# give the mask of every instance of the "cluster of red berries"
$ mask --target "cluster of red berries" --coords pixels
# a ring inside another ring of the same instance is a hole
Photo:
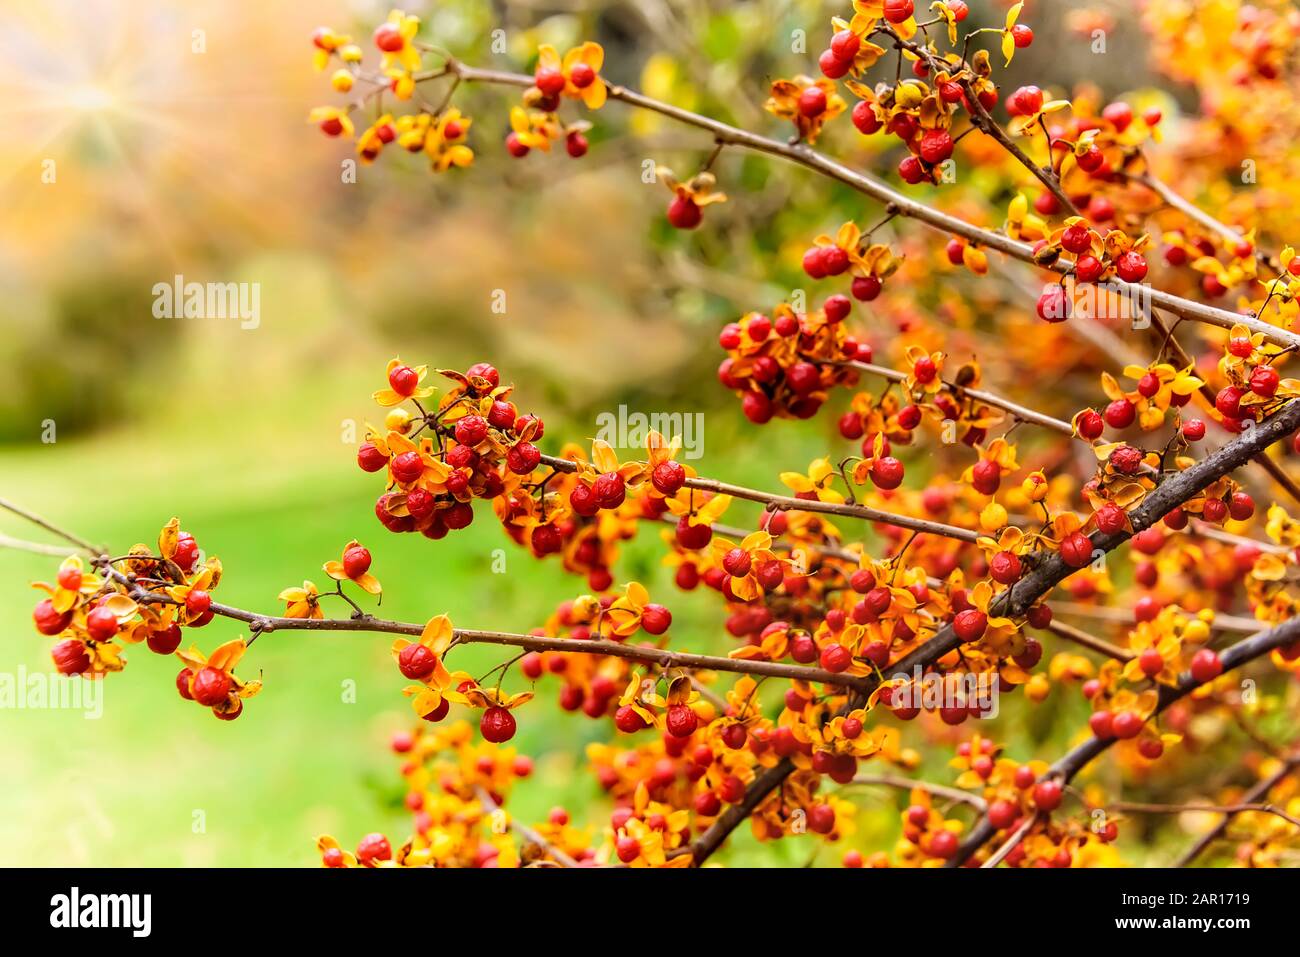
[[[534,440],[543,435],[544,425],[535,415],[521,415],[507,397],[510,389],[501,390],[498,370],[486,363],[476,363],[464,373],[443,372],[459,386],[449,394],[453,400],[436,414],[422,411],[419,417],[402,422],[398,434],[417,436],[426,431],[438,438],[439,449],[415,447],[410,440],[398,449],[393,441],[374,436],[361,444],[356,455],[358,466],[369,473],[388,469],[388,490],[376,501],[375,515],[390,532],[419,532],[435,541],[473,522],[473,498],[493,499],[506,492],[508,476],[530,476],[542,459]],[[395,365],[388,374],[389,387],[400,396],[413,397],[421,377],[408,365]],[[453,420],[446,414],[462,404],[471,410]]]
[[[859,373],[843,363],[854,361],[870,361],[872,348],[849,334],[843,324],[852,307],[847,297],[837,294],[827,298],[819,310],[800,316],[783,303],[775,311],[775,318],[752,312],[739,323],[728,323],[719,334],[719,345],[729,353],[718,368],[718,381],[741,396],[743,413],[752,423],[763,424],[775,417],[808,419],[816,414],[826,398],[827,390],[838,385],[856,385]]]

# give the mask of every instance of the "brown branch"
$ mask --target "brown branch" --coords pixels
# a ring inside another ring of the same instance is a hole
[[[486,789],[479,787],[476,794],[489,816],[498,813],[505,815],[507,828],[514,831],[524,839],[540,848],[563,867],[573,868],[582,866],[569,855],[555,846],[534,829],[517,821],[494,801]]]
[[[1074,429],[1071,423],[1041,413],[993,393],[961,387],[950,383],[945,383],[959,395],[965,395],[977,401],[1006,411],[1019,420],[1038,425],[1068,435],[1074,435]],[[869,363],[853,361],[844,364],[849,366],[886,379],[893,382],[901,382],[906,378],[906,374],[893,369]]]
[[[1121,173],[1122,178],[1140,184],[1153,192],[1169,207],[1176,210],[1210,231],[1218,234],[1234,244],[1242,243],[1244,237],[1240,232],[1220,221],[1180,195],[1167,184],[1148,172],[1143,174]],[[1267,266],[1276,269],[1280,267],[1273,256],[1256,246],[1255,251],[1257,258]]]
[[[914,200],[879,181],[801,143],[789,143],[772,139],[655,99],[617,85],[608,86],[608,98],[659,114],[707,132],[718,142],[776,156],[829,177],[877,201],[899,215],[912,218],[936,230],[1029,263],[1034,263],[1033,246],[983,228]],[[1300,347],[1300,335],[1258,319],[1183,298],[1164,291],[1116,279],[1111,281],[1116,289],[1147,298],[1155,306],[1186,319],[1226,328],[1240,323],[1282,345]],[[453,59],[442,69],[415,76],[417,81],[452,73],[467,81],[527,88],[533,85],[533,77],[523,74],[471,67]],[[1073,263],[1059,260],[1048,268],[1063,275],[1073,270]]]
[[[1221,813],[1231,816],[1239,813],[1252,812],[1269,813],[1277,816],[1296,827],[1300,827],[1300,819],[1271,804],[1248,801],[1226,805],[1218,805],[1210,803],[1165,804],[1121,801],[1110,804],[1112,810],[1144,813],[1175,814],[1186,812],[1206,812]]]
[[[84,539],[13,503],[0,497],[0,507],[5,509],[46,530],[85,551],[95,554],[103,553],[107,549],[100,548]]]
[[[1247,803],[1255,802],[1264,797],[1279,783],[1296,769],[1300,762],[1300,754],[1287,758],[1276,771],[1250,788],[1243,796],[1243,801]],[[1223,808],[1215,808],[1224,813],[1224,817],[1214,827],[1199,838],[1175,863],[1175,867],[1186,867],[1225,832],[1233,817],[1233,813]]]
[[[1269,653],[1274,649],[1300,640],[1300,616],[1238,642],[1222,652],[1220,656],[1225,674]],[[1067,784],[1080,771],[1119,739],[1101,739],[1094,736],[1071,750],[1048,769],[1044,776]],[[945,864],[950,867],[960,866],[992,837],[997,831],[985,815],[975,827],[956,855]],[[1183,674],[1175,686],[1160,686],[1158,701],[1152,715],[1161,713],[1172,704],[1201,685],[1188,674]]]
[[[1130,660],[1135,656],[1133,652],[1119,647],[1064,622],[1054,620],[1047,625],[1046,630],[1060,637],[1122,662]]]
[[[968,791],[929,782],[888,775],[857,775],[852,780],[851,785],[865,785],[880,786],[903,790],[919,789],[937,797],[972,806],[982,813],[987,809],[987,802],[981,797]]]
[[[979,537],[979,532],[928,520],[883,511],[862,505],[816,501],[768,493],[712,479],[698,477],[685,479],[685,487],[760,503],[771,509],[820,513],[860,519],[925,532],[972,543]],[[540,462],[557,470],[571,473],[577,471],[579,464],[567,459],[543,455]]]

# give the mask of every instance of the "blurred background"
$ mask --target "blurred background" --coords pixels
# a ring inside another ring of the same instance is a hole
[[[679,235],[663,221],[668,192],[639,178],[651,159],[690,175],[709,152],[708,138],[610,105],[598,114],[585,160],[553,155],[510,161],[502,148],[511,91],[463,88],[455,102],[474,116],[475,167],[439,175],[396,151],[344,182],[351,144],[325,138],[306,118],[311,106],[342,101],[312,68],[311,31],[321,23],[358,37],[370,58],[369,34],[389,5],[370,2],[75,0],[37,4],[1,0],[0,30],[0,494],[116,550],[153,539],[172,515],[226,566],[220,601],[274,611],[278,590],[313,577],[353,536],[370,545],[390,616],[414,621],[441,611],[472,627],[527,630],[586,585],[515,550],[488,515],[441,543],[383,533],[371,513],[378,483],[355,468],[352,430],[362,431],[389,356],[454,368],[490,359],[517,388],[515,399],[547,420],[547,450],[594,435],[596,412],[618,408],[705,413],[705,473],[766,488],[835,444],[834,417],[744,429],[736,400],[715,382],[717,328],[746,310],[768,308],[800,283],[799,257],[811,237],[853,217],[863,226],[880,214],[858,197],[771,162],[726,154],[718,166],[733,201],[706,214],[706,229]],[[401,783],[386,742],[411,716],[382,636],[277,634],[261,639],[252,657],[267,686],[240,721],[225,725],[175,699],[176,663],[133,648],[127,671],[108,680],[101,720],[66,711],[0,710],[0,865],[313,865],[315,835],[328,830],[349,845],[373,829],[406,834]],[[606,75],[677,103],[785,136],[760,107],[771,78],[815,70],[815,56],[848,3],[560,0],[411,2],[421,34],[474,64],[529,71],[537,44],[597,39],[607,48]],[[1007,81],[1096,82],[1112,95],[1149,82],[1131,3],[1090,4],[1109,29],[1110,55],[1099,72],[1072,3],[1038,1],[1023,14],[1043,40],[1019,56]],[[517,815],[538,818],[556,803],[603,822],[598,787],[580,769],[583,742],[605,738],[609,726],[561,713],[549,691],[524,716],[516,745],[539,758],[538,772],[512,799]],[[0,550],[0,672],[48,670],[47,642],[32,632],[30,580],[52,578],[57,559]],[[180,273],[186,281],[258,282],[261,323],[153,317],[153,286]],[[721,609],[698,595],[672,596],[685,645],[716,651]],[[817,848],[808,837],[763,850],[739,835],[731,861],[801,862]],[[649,535],[630,548],[618,576],[670,588]],[[893,797],[876,795],[861,822],[864,840],[877,843],[897,825]],[[1049,704],[1025,727],[1047,752],[1065,741]],[[870,329],[883,359],[906,304]],[[854,160],[884,173],[896,163],[856,143]],[[972,2],[972,22],[1000,22],[1005,4]],[[957,343],[989,308],[951,317]],[[239,634],[220,618],[200,636],[209,645]],[[508,573],[489,573],[494,548],[507,549]],[[1062,395],[1044,411],[1068,417],[1075,401]],[[486,667],[501,654],[474,649],[465,657]],[[0,531],[39,536],[3,514]],[[943,251],[931,242],[917,248],[919,266]],[[914,308],[927,308],[934,290],[918,289]],[[506,292],[504,315],[490,309],[496,290]],[[792,52],[797,31],[806,31],[808,52]],[[1032,381],[1003,390],[1025,398]],[[499,28],[507,51],[489,47]]]

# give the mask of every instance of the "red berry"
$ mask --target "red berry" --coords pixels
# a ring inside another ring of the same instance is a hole
[[[891,456],[885,456],[875,460],[869,470],[869,476],[876,487],[885,490],[897,489],[901,485],[904,475],[904,467],[901,461]]]
[[[343,557],[344,571],[349,578],[359,578],[369,570],[372,560],[370,552],[364,546],[354,545],[345,551]],[[189,603],[187,598],[187,608]]]
[[[678,195],[669,204],[667,210],[667,217],[670,224],[678,229],[688,230],[696,228],[702,220],[702,210],[691,197]]]
[[[508,152],[512,157],[521,158],[527,155],[530,151],[530,147],[523,143],[515,132],[510,132],[506,137],[505,141]]]
[[[885,0],[883,7],[884,18],[891,23],[896,24],[906,21],[913,15],[914,7],[912,0]]]
[[[851,285],[851,292],[853,297],[861,301],[871,301],[877,298],[882,290],[882,281],[874,276],[865,276],[863,277],[855,277]]]
[[[229,675],[218,669],[206,666],[195,674],[192,681],[191,692],[193,700],[203,705],[211,707],[217,705],[226,700],[231,688],[231,681]]]
[[[1089,718],[1089,726],[1094,736],[1101,740],[1109,740],[1115,736],[1113,727],[1114,719],[1113,713],[1107,710],[1099,710],[1092,713]]]
[[[1034,789],[1034,801],[1037,807],[1041,810],[1050,812],[1059,806],[1062,800],[1063,790],[1061,783],[1056,780],[1045,780],[1039,782]]]
[[[987,617],[984,612],[974,609],[968,609],[958,613],[953,620],[953,631],[962,642],[974,642],[983,636],[987,627]]]
[[[88,649],[79,639],[67,639],[55,644],[51,650],[51,656],[58,673],[65,675],[72,675],[81,674],[91,669],[91,661]]]
[[[748,733],[743,724],[729,724],[722,730],[721,737],[724,745],[731,750],[739,750],[744,747],[748,737]]]
[[[1103,533],[1112,534],[1124,528],[1126,519],[1126,514],[1124,510],[1113,503],[1107,503],[1094,514],[1097,526]]]
[[[1076,161],[1080,168],[1089,173],[1095,172],[1102,167],[1105,160],[1103,152],[1096,145],[1091,145],[1081,154],[1076,155]]]
[[[1152,678],[1159,674],[1164,668],[1164,660],[1161,654],[1157,649],[1149,647],[1140,654],[1138,661],[1140,669],[1148,678]]]
[[[827,48],[818,57],[819,68],[828,79],[839,79],[848,73],[852,65],[852,60],[838,58],[832,49]]]
[[[1034,37],[1033,31],[1027,26],[1023,24],[1016,24],[1011,29],[1011,33],[1014,43],[1017,48],[1026,48],[1032,44]]]
[[[840,60],[851,60],[859,51],[861,44],[860,36],[850,30],[842,30],[835,33],[831,38],[830,49],[836,58]]]
[[[837,673],[842,672],[851,665],[852,656],[848,649],[841,645],[833,643],[823,648],[820,655],[820,664],[825,670]]]
[[[540,463],[541,457],[541,452],[533,443],[526,441],[519,441],[507,451],[506,460],[507,468],[513,473],[519,475],[530,475]]]
[[[358,448],[357,457],[357,463],[362,470],[371,473],[381,470],[388,464],[388,457],[376,447],[373,443],[365,442]]]
[[[555,96],[564,90],[566,83],[565,75],[558,69],[553,67],[543,67],[539,66],[534,75],[535,85],[545,96]]]
[[[1101,415],[1094,410],[1087,410],[1077,418],[1078,427],[1080,435],[1089,440],[1093,440],[1099,437],[1104,430],[1105,421]]]
[[[1218,654],[1213,650],[1206,648],[1202,648],[1193,655],[1190,665],[1190,671],[1192,679],[1199,684],[1210,682],[1222,674],[1223,664]]]
[[[577,89],[584,89],[590,86],[595,80],[597,75],[595,69],[585,62],[576,62],[569,68],[569,80]]]
[[[1036,312],[1041,319],[1050,322],[1061,322],[1067,320],[1072,312],[1072,306],[1063,287],[1059,285],[1050,285],[1040,296],[1036,305]]]
[[[388,840],[382,833],[373,833],[364,837],[358,845],[356,853],[356,857],[361,864],[368,867],[373,866],[375,861],[386,861],[392,859],[392,849]]]
[[[1091,241],[1092,235],[1090,229],[1082,223],[1076,223],[1067,227],[1061,235],[1060,242],[1063,248],[1072,253],[1077,254],[1082,253],[1091,248]]]
[[[956,854],[959,848],[959,842],[957,836],[951,831],[942,829],[937,831],[930,837],[929,851],[932,856],[943,859],[951,858]]]
[[[671,612],[664,606],[652,603],[645,606],[642,610],[641,625],[648,634],[655,635],[663,634],[670,627],[672,620]]]
[[[953,139],[946,129],[932,129],[923,134],[919,146],[920,157],[932,166],[944,161],[951,156],[954,146]]]
[[[1019,808],[1009,800],[999,799],[990,804],[987,813],[988,820],[991,825],[1000,830],[1009,827],[1019,816]]]
[[[1182,433],[1187,440],[1191,442],[1197,442],[1204,438],[1206,431],[1206,425],[1202,420],[1196,419],[1192,419],[1185,422],[1182,427]]]
[[[1019,579],[1022,573],[1022,563],[1020,559],[1015,553],[1008,551],[999,551],[989,561],[989,574],[997,583],[1010,585]]]
[[[510,711],[505,708],[495,706],[487,708],[480,720],[480,732],[486,741],[499,744],[509,740],[515,735],[517,726],[516,721]]]
[[[1031,606],[1027,613],[1027,619],[1029,624],[1033,627],[1041,629],[1046,627],[1051,623],[1053,616],[1050,606],[1043,604]]]
[[[619,707],[615,714],[615,724],[618,730],[624,733],[633,733],[646,727],[646,723],[631,705],[624,705]]]
[[[689,705],[682,704],[669,706],[666,717],[666,729],[670,735],[680,738],[688,738],[694,733],[698,726],[698,717]]]
[[[1133,114],[1131,107],[1122,100],[1106,105],[1102,112],[1102,118],[1115,125],[1117,131],[1122,133],[1132,122]]]
[[[1119,255],[1115,261],[1116,271],[1120,279],[1132,283],[1140,282],[1147,274],[1148,268],[1145,258],[1137,252],[1127,251]]]
[[[850,114],[853,124],[858,131],[865,135],[872,135],[880,129],[881,123],[871,103],[865,100],[857,103]]]
[[[1075,274],[1078,281],[1084,283],[1094,283],[1099,280],[1104,270],[1103,263],[1092,255],[1082,255],[1075,262]]]
[[[421,644],[413,643],[402,649],[398,656],[398,664],[400,672],[407,678],[413,680],[423,680],[433,673],[437,665],[437,657],[431,649]]]
[[[1126,740],[1136,737],[1141,731],[1145,723],[1141,717],[1132,711],[1121,711],[1116,713],[1112,722],[1112,731],[1117,738]]]
[[[97,641],[107,641],[113,638],[119,632],[119,624],[116,616],[109,608],[98,606],[90,611],[86,617],[86,628],[91,638]]]
[[[55,608],[51,599],[44,599],[36,605],[33,614],[33,619],[39,632],[44,635],[51,636],[59,634],[66,629],[72,620],[73,614],[72,609],[60,614]]]
[[[816,85],[806,87],[802,90],[798,99],[798,108],[803,117],[814,118],[824,113],[827,107],[827,97],[825,91]]]
[[[380,50],[386,52],[396,52],[403,49],[405,42],[397,25],[390,22],[386,22],[379,25],[373,33],[373,41]]]
[[[397,365],[388,374],[389,384],[393,391],[402,396],[410,396],[417,388],[419,381],[418,375],[411,367],[404,365]]]
[[[1122,398],[1112,401],[1106,408],[1104,416],[1106,424],[1115,429],[1120,430],[1125,429],[1132,425],[1136,418],[1136,406],[1127,399]]]
[[[1260,365],[1253,370],[1249,378],[1249,384],[1251,391],[1263,397],[1270,398],[1274,396],[1280,383],[1280,375],[1272,365]]]
[[[901,160],[898,167],[898,172],[903,181],[911,185],[916,185],[929,178],[925,168],[918,156],[908,155]]]
[[[1074,532],[1066,537],[1060,547],[1060,552],[1067,565],[1074,568],[1081,568],[1089,564],[1093,559],[1093,551],[1092,544],[1088,537],[1081,532]]]

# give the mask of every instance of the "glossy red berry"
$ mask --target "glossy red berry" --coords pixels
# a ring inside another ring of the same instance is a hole
[[[1107,405],[1104,415],[1106,424],[1114,429],[1120,430],[1125,429],[1132,425],[1136,418],[1136,406],[1126,398],[1119,398]]]
[[[574,130],[566,134],[565,141],[566,151],[570,157],[577,159],[585,156],[589,148],[589,142],[586,136],[582,132]]]
[[[1197,442],[1204,438],[1206,431],[1206,426],[1203,420],[1196,419],[1192,419],[1183,423],[1182,428],[1182,435],[1190,442]]]
[[[679,738],[688,738],[694,733],[698,726],[698,717],[689,705],[683,704],[677,704],[669,707],[667,711],[665,727],[669,734]]]
[[[1148,268],[1145,258],[1137,252],[1127,251],[1119,255],[1115,261],[1116,272],[1120,279],[1132,283],[1140,282],[1146,276]]]
[[[55,644],[51,650],[51,657],[57,671],[64,675],[75,675],[84,673],[91,668],[91,661],[88,649],[80,640],[72,639],[66,639]]]
[[[1216,395],[1215,404],[1217,410],[1224,416],[1232,419],[1239,418],[1241,413],[1240,402],[1245,395],[1244,391],[1234,386],[1227,386]]]
[[[671,626],[672,618],[671,612],[664,606],[652,603],[647,605],[642,609],[641,626],[648,633],[652,635],[661,635]]]
[[[1218,654],[1211,649],[1202,648],[1193,655],[1190,665],[1191,678],[1200,685],[1216,679],[1223,671],[1223,664]]]
[[[652,472],[652,483],[656,490],[667,496],[674,496],[683,486],[686,479],[684,467],[674,460],[668,460],[659,463]]]
[[[898,488],[901,484],[904,476],[904,467],[902,462],[891,456],[885,456],[874,461],[869,470],[869,477],[876,487],[883,490],[890,490]]]
[[[987,617],[984,612],[974,609],[968,609],[958,613],[953,620],[953,631],[962,642],[974,642],[983,636],[987,627]]]
[[[228,674],[218,669],[210,667],[204,667],[194,675],[190,688],[193,699],[200,704],[211,707],[219,704],[225,700],[229,694],[231,687],[231,680]]]
[[[852,656],[849,650],[843,646],[832,642],[822,649],[820,656],[820,664],[825,670],[837,673],[842,672],[850,666],[852,660]]]
[[[374,866],[375,862],[391,860],[392,856],[391,846],[387,838],[381,833],[373,833],[364,837],[358,845],[356,852],[356,856],[360,864],[369,867]]]
[[[920,157],[928,164],[935,165],[947,160],[952,154],[954,146],[953,138],[946,129],[932,129],[926,131],[922,136],[919,146]]]
[[[990,824],[1000,830],[1009,827],[1020,815],[1018,807],[1010,801],[1003,799],[999,799],[992,802],[988,807],[987,816]]]
[[[878,131],[882,125],[871,103],[865,100],[857,103],[852,110],[851,117],[853,124],[858,131],[865,135],[871,135]]]
[[[1052,322],[1062,322],[1068,319],[1072,312],[1072,305],[1063,287],[1059,285],[1051,285],[1040,296],[1036,305],[1036,311],[1039,317],[1045,321]]]
[[[618,730],[624,733],[633,733],[646,727],[646,722],[631,705],[623,705],[618,708],[615,714],[615,724]]]
[[[1066,537],[1062,542],[1060,548],[1061,556],[1068,566],[1075,568],[1081,568],[1089,564],[1093,559],[1093,549],[1092,544],[1088,537],[1081,532],[1074,532]]]
[[[390,22],[386,22],[379,25],[373,33],[373,41],[379,50],[390,53],[401,51],[405,45],[405,41],[400,32],[398,25]]]
[[[1034,787],[1034,803],[1041,810],[1050,812],[1060,806],[1063,794],[1063,788],[1059,781],[1053,779],[1041,781]]]
[[[696,228],[702,220],[702,210],[691,197],[678,195],[669,204],[667,208],[667,217],[670,224],[677,229],[688,230]]]
[[[509,740],[515,735],[517,726],[516,721],[510,711],[502,707],[495,706],[487,708],[480,720],[480,732],[486,741],[499,744]]]
[[[803,88],[798,99],[798,108],[803,117],[814,118],[825,112],[827,107],[827,97],[825,91],[814,85]]]
[[[1032,44],[1034,37],[1033,31],[1027,25],[1021,24],[1016,24],[1011,29],[1011,33],[1014,44],[1018,48],[1024,48],[1028,47]]]
[[[33,612],[33,617],[37,630],[44,635],[51,636],[59,634],[66,629],[71,622],[73,615],[72,609],[62,613],[56,611],[52,599],[44,599],[37,604]]]
[[[398,664],[400,672],[407,678],[413,680],[422,680],[430,676],[437,666],[437,657],[431,649],[422,644],[415,643],[405,646],[398,655]]]
[[[86,628],[90,637],[97,641],[107,641],[116,636],[119,630],[119,625],[117,617],[110,609],[103,606],[97,606],[86,615]]]
[[[993,580],[1001,584],[1010,585],[1020,579],[1022,572],[1022,563],[1020,559],[1015,553],[1003,550],[995,554],[989,561],[989,573]]]
[[[836,58],[840,60],[851,60],[858,52],[861,46],[860,36],[848,29],[837,31],[831,38],[830,49]]]
[[[883,7],[883,16],[889,22],[895,24],[902,23],[912,17],[914,12],[913,0],[885,0]]]
[[[1280,375],[1272,365],[1260,365],[1253,370],[1249,378],[1249,384],[1251,391],[1263,397],[1270,398],[1274,396],[1280,384]]]

